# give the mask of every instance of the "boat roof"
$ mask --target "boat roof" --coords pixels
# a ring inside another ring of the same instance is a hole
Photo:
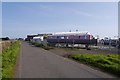
[[[72,35],[92,35],[87,31],[84,31],[80,32],[61,32],[53,33],[53,36],[59,36]]]

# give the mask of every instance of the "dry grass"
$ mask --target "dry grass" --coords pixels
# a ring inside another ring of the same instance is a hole
[[[7,41],[0,41],[0,51],[1,53],[4,49],[9,47],[13,42],[14,41],[9,41],[11,40]]]

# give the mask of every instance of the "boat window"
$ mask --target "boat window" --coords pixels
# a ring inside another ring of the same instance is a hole
[[[68,35],[66,38],[67,39],[69,39]]]
[[[63,35],[61,38],[62,39],[64,39]]]

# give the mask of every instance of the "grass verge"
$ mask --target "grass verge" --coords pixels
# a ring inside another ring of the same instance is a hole
[[[98,68],[104,71],[106,71],[115,75],[119,76],[120,74],[120,55],[118,54],[110,54],[106,55],[102,54],[72,54],[74,55],[70,55],[69,58],[71,58],[80,62],[93,66]]]
[[[16,63],[16,60],[18,56],[20,49],[20,41],[15,41],[15,42],[11,44],[8,48],[3,51],[2,52],[2,78],[13,78],[14,76],[14,71]]]

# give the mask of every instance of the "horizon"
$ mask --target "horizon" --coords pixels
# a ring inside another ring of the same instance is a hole
[[[99,35],[100,38],[103,38],[107,36],[110,37],[118,36],[118,7],[117,2],[70,2],[37,2],[39,3],[31,2],[11,2],[9,3],[3,2],[2,7],[2,11],[3,17],[2,15],[3,22],[2,20],[3,30],[2,28],[3,35],[2,35],[3,37],[18,38],[25,38],[27,35],[32,34],[48,33],[53,32],[53,33],[58,32],[68,32],[71,30],[72,32],[77,30],[80,31],[87,31],[94,35],[95,36]]]
[[[52,33],[52,32],[47,33],[43,33],[33,34],[27,34],[26,37],[21,37],[15,38],[11,38],[7,36],[1,37],[0,38],[4,38],[15,39],[20,39],[18,38],[26,39],[28,35],[29,36],[32,35],[30,36],[34,35],[38,35],[39,37],[39,34],[49,34],[47,35],[52,34],[52,35],[56,34],[69,33],[71,32],[69,31],[66,32],[56,32]],[[105,36],[101,38],[101,37],[98,36],[100,35],[95,35],[97,36],[93,36],[96,40],[98,37],[98,40],[105,39],[105,38],[112,39],[119,39],[119,36],[112,36],[114,37]],[[90,32],[86,31],[81,31],[83,32],[79,31],[74,31],[70,33],[74,33],[77,32],[82,33],[86,32],[92,35]]]

